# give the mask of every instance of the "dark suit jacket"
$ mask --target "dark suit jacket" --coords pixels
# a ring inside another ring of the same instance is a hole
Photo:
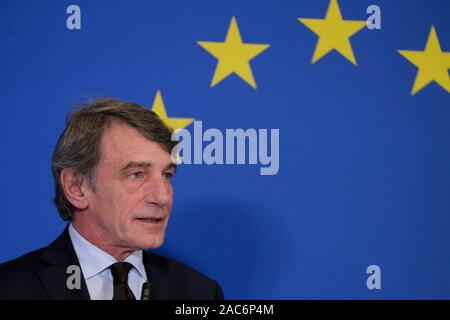
[[[0,299],[40,299],[89,300],[90,296],[83,276],[81,276],[81,288],[69,290],[66,284],[68,278],[71,274],[66,273],[68,265],[80,265],[74,249],[67,228],[58,238],[48,246],[29,253],[12,261],[0,264]],[[201,300],[223,299],[223,295],[220,285],[191,268],[181,263],[144,250],[143,262],[152,287],[152,299],[160,300],[203,299]]]

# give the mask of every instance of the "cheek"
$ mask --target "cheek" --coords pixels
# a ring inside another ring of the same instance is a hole
[[[173,203],[173,198],[174,194],[173,187],[172,185],[169,185],[168,189],[169,199],[167,207],[168,207],[169,211],[171,210]]]
[[[139,202],[135,195],[124,195],[122,196],[117,198],[115,201],[114,207],[112,209],[116,213],[117,217],[121,223],[126,223],[131,219],[132,219],[137,210]]]
[[[114,223],[119,229],[125,222],[126,224],[130,212],[132,212],[133,208],[133,200],[131,196],[120,191],[120,188],[111,184],[96,191],[97,195],[96,204],[95,210],[96,210],[98,214],[102,215],[104,221],[109,224]]]

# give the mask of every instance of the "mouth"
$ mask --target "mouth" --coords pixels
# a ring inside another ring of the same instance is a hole
[[[148,217],[150,218],[136,218],[137,220],[145,223],[150,224],[156,225],[161,224],[163,223],[165,219],[163,218],[152,218]]]

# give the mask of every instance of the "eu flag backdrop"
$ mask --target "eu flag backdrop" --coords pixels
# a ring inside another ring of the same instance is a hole
[[[110,96],[142,104],[194,134],[194,120],[201,121],[204,129],[279,129],[279,160],[277,174],[260,175],[261,164],[181,164],[174,180],[174,206],[164,246],[156,251],[185,262],[220,282],[228,299],[347,299],[450,298],[450,46],[450,1],[325,0],[129,1],[0,1],[0,139],[1,155],[0,178],[0,262],[5,261],[48,244],[65,227],[52,203],[53,182],[50,170],[50,156],[70,110],[82,98]]]

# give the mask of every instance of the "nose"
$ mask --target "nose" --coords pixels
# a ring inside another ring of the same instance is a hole
[[[147,186],[145,191],[146,193],[146,202],[153,205],[164,206],[170,205],[172,201],[173,194],[173,190],[171,184],[164,177],[160,176],[154,176],[147,182]]]

